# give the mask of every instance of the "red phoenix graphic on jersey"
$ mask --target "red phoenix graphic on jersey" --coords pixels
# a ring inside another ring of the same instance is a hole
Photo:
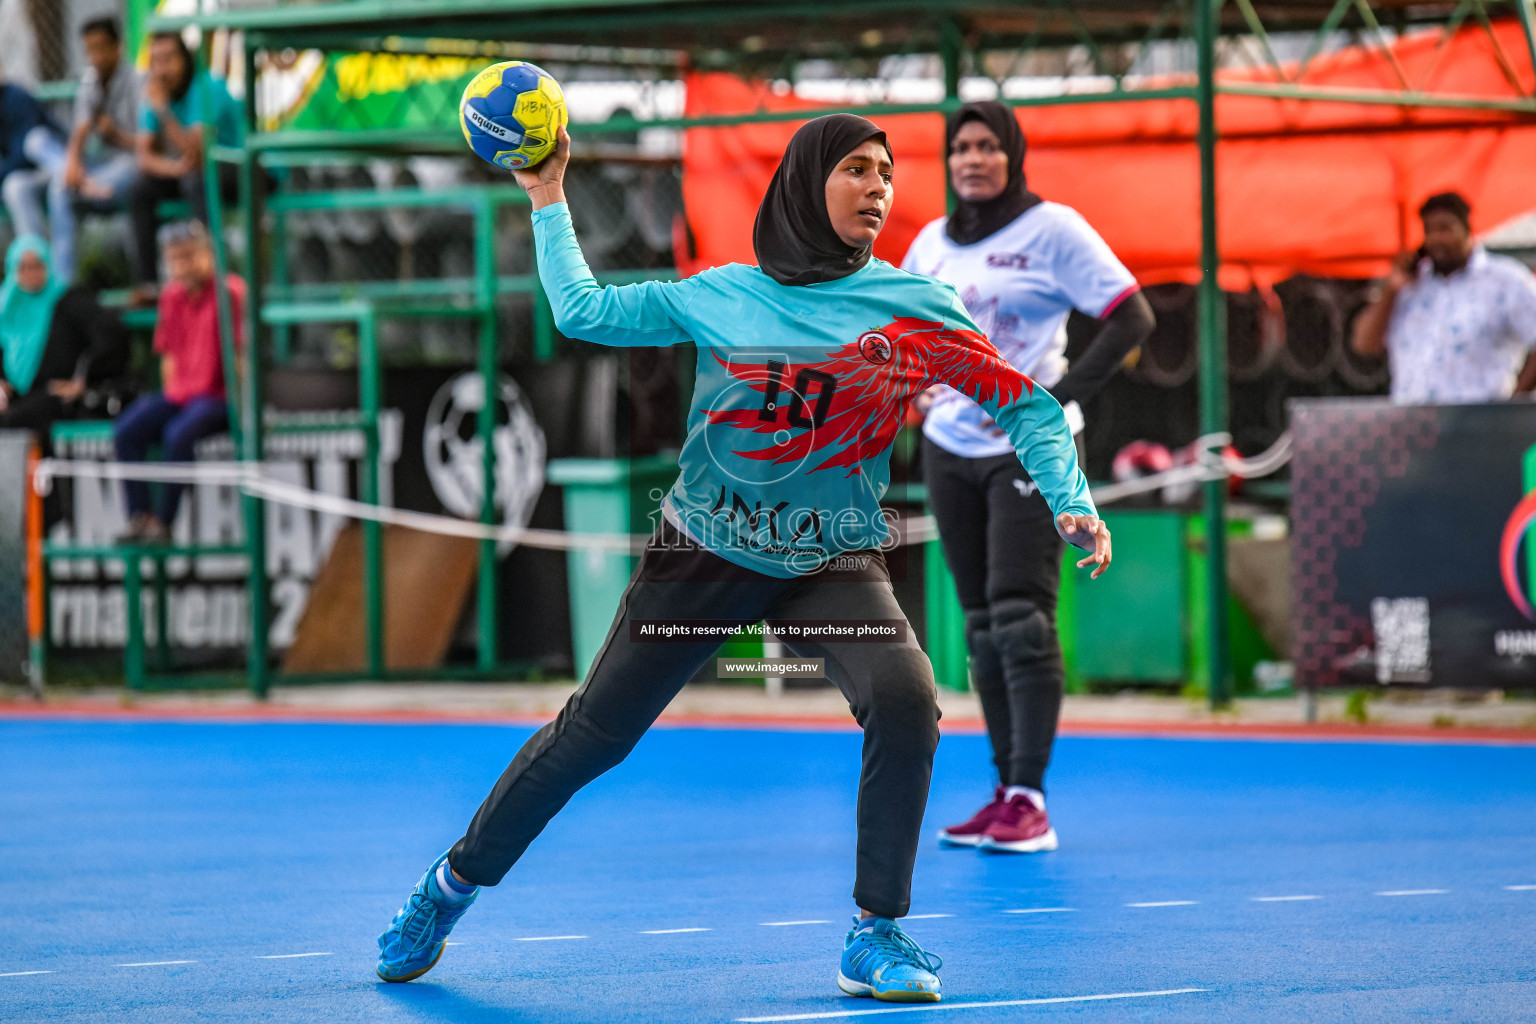
[[[974,400],[1006,405],[1033,391],[1033,381],[1012,367],[982,333],[948,328],[942,323],[901,316],[885,326],[865,333],[824,358],[804,363],[770,361],[765,365],[733,365],[715,356],[725,370],[765,397],[761,408],[704,411],[712,424],[724,424],[771,440],[783,430],[801,428],[786,440],[763,447],[735,450],[737,456],[780,463],[803,461],[811,454],[830,453],[808,472],[843,466],[849,476],[859,474],[861,463],[890,447],[900,428],[906,405],[913,395],[936,383],[947,384]],[[878,334],[889,343],[889,352],[874,336]]]

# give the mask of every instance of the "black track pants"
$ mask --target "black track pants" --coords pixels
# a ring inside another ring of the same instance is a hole
[[[682,687],[718,649],[718,643],[633,641],[629,629],[633,620],[708,619],[745,625],[765,619],[905,620],[893,593],[883,555],[875,551],[854,554],[817,573],[783,581],[740,568],[696,545],[665,521],[643,556],[623,596],[615,622],[587,677],[553,722],[536,732],[513,759],[448,857],[456,873],[473,883],[497,884],[542,829],[579,789],[622,761]],[[784,642],[796,657],[824,657],[828,677],[840,688],[865,736],[857,815],[857,866],[854,899],[859,907],[882,916],[901,917],[909,910],[911,878],[938,737],[938,712],[931,665],[908,627],[903,642]]]
[[[936,520],[947,565],[955,579],[960,602],[965,611],[973,681],[980,699],[1001,783],[1042,789],[1057,727],[1064,685],[1064,666],[1055,624],[1063,546],[1049,508],[1014,454],[972,459],[955,455],[924,438],[923,465],[929,503]]]

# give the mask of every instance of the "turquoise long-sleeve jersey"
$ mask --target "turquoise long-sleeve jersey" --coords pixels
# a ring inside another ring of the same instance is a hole
[[[947,384],[979,403],[1005,432],[1054,513],[1096,514],[1061,407],[1050,395],[1008,364],[968,316],[951,285],[900,270],[878,259],[842,279],[802,286],[782,286],[756,267],[733,264],[704,271],[683,281],[604,287],[597,285],[577,244],[567,205],[559,202],[532,213],[539,271],[558,329],[567,336],[609,346],[665,346],[693,341],[699,348],[697,375],[677,480],[663,502],[663,512],[689,537],[729,561],[767,575],[787,579],[819,568],[838,554],[884,546],[891,537],[879,500],[889,485],[889,454],[911,396],[937,383]]]

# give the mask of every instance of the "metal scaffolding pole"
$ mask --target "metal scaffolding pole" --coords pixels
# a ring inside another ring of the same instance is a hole
[[[1533,72],[1536,72],[1536,0],[1516,0],[1515,4],[1520,21],[1528,55],[1532,64]]]
[[[1216,20],[1220,0],[1196,0],[1195,28],[1198,63],[1197,101],[1199,114],[1198,142],[1201,186],[1201,277],[1198,296],[1200,352],[1200,420],[1203,435],[1223,433],[1227,430],[1227,398],[1224,303],[1218,280],[1219,254],[1217,233],[1216,132],[1214,105]],[[1210,703],[1213,708],[1230,704],[1231,694],[1227,601],[1225,480],[1217,479],[1204,484],[1204,502],[1207,581],[1207,665]]]
[[[475,251],[477,278],[477,301],[481,306],[477,362],[483,390],[476,428],[481,447],[481,495],[479,518],[483,525],[495,524],[496,453],[494,448],[495,414],[499,400],[497,355],[498,339],[497,335],[495,247],[495,207],[489,194],[483,192],[475,208]],[[487,673],[494,671],[498,658],[498,629],[499,621],[496,541],[480,540],[477,589],[477,667]]]
[[[260,197],[259,154],[248,147],[241,147],[240,180],[246,236],[245,370],[240,380],[239,428],[236,434],[240,460],[257,465],[264,459],[264,357],[260,313],[262,297],[260,262]],[[244,491],[241,496],[248,570],[247,590],[249,633],[247,640],[248,687],[258,699],[266,699],[270,688],[269,639],[270,620],[268,579],[266,573],[266,507],[263,499]],[[248,132],[257,127],[255,46],[248,45],[245,52],[246,91],[243,114]],[[217,206],[216,191],[210,191],[210,210]],[[211,116],[205,123],[213,125]]]
[[[262,326],[259,314],[264,295],[261,268],[262,179],[257,152],[243,147],[239,169],[246,241],[246,300],[243,312],[243,331],[246,343],[246,368],[240,412],[241,420],[238,437],[242,459],[257,463],[264,458],[264,398]],[[268,638],[269,620],[264,501],[243,492],[241,498],[246,531],[250,633],[247,654],[248,687],[256,698],[266,700],[270,685]],[[246,92],[243,113],[249,131],[257,127],[256,49],[250,44],[243,51]]]
[[[959,104],[959,87],[962,74],[962,60],[963,40],[958,26],[952,18],[945,18],[942,25],[942,40],[941,59],[943,71],[945,101],[949,104]],[[957,201],[946,160],[944,170],[946,197],[946,213],[953,213]],[[947,144],[941,150],[941,154],[947,153]],[[950,115],[945,111],[946,122]]]
[[[374,507],[380,503],[380,436],[378,422],[382,402],[381,361],[378,349],[377,318],[370,303],[357,318],[360,399],[365,447],[360,492],[361,501]],[[386,672],[383,524],[370,518],[362,521],[363,553],[365,676],[375,681],[384,679]]]

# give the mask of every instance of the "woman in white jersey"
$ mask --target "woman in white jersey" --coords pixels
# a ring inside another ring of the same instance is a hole
[[[1055,624],[1062,547],[1050,509],[997,426],[983,408],[947,386],[933,388],[924,426],[923,464],[929,499],[965,615],[973,681],[980,698],[1000,780],[992,799],[969,820],[940,831],[940,842],[1014,853],[1056,849],[1057,839],[1045,810],[1044,777],[1053,744],[1063,691],[1064,667]],[[1082,407],[1154,328],[1153,313],[1130,273],[1083,218],[1069,207],[1044,201],[1026,188],[1023,166],[1025,139],[1010,107],[992,101],[966,104],[949,121],[946,140],[948,171],[959,202],[951,215],[925,225],[903,261],[903,269],[943,280],[956,288],[967,311],[1012,365],[1049,391],[1064,407],[1075,434],[1082,429]],[[1086,352],[1067,370],[1065,321],[1073,308],[1102,321],[1102,328]]]

